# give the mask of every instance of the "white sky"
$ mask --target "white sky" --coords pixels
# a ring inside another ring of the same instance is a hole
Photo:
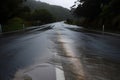
[[[76,0],[37,0],[35,1],[40,1],[45,2],[50,4],[62,6],[66,8],[70,9],[71,6],[73,6],[75,1],[78,1]]]

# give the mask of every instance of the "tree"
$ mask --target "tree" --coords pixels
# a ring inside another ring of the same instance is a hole
[[[106,28],[114,30],[120,30],[120,9],[119,11],[120,7],[119,3],[120,5],[120,0],[112,0],[108,3],[110,4],[107,4],[104,6],[100,15],[103,19],[104,20],[103,23],[104,24]]]
[[[75,11],[74,10],[75,15],[89,18],[93,18],[97,16],[101,11],[101,6],[102,0],[80,0],[80,3],[83,3],[81,4],[79,4]]]
[[[80,3],[76,9],[75,8],[74,13],[76,16],[83,17],[84,17],[86,21],[85,21],[82,23],[88,26],[97,27],[95,28],[100,28],[104,25],[106,29],[107,30],[116,31],[120,30],[120,12],[119,8],[120,10],[120,6],[119,3],[120,5],[120,0],[78,0],[79,3],[80,1]],[[73,8],[75,6],[74,4]]]
[[[17,15],[18,13],[19,15],[19,10],[21,10],[22,4],[25,0],[2,0],[0,3],[0,23],[3,24],[7,22],[8,20],[9,19]]]
[[[54,21],[54,17],[53,16],[50,12],[45,9],[39,9],[35,10],[32,14],[32,18],[31,16],[32,21],[37,21],[39,23],[43,23],[41,24],[45,23],[49,23]]]
[[[18,15],[16,16],[19,17],[25,20],[25,21],[29,21],[30,19],[31,14],[31,10],[28,6],[24,6],[20,9],[22,10],[18,10],[20,11]]]

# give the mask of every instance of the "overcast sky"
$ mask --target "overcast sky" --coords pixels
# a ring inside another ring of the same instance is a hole
[[[74,1],[78,1],[76,0],[35,0],[38,1],[47,2],[47,3],[55,5],[59,5],[64,7],[70,9],[71,6],[74,5]]]

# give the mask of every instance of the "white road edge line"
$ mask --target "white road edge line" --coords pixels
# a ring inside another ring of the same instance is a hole
[[[61,71],[62,67],[63,66],[58,66],[61,67],[61,69],[57,68],[56,66],[56,80],[65,80],[64,71],[62,69]]]

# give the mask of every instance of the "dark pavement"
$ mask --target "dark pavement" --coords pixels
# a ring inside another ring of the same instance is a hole
[[[96,33],[87,31],[81,28],[81,27],[70,25],[65,24],[62,22],[58,22],[56,23],[55,23],[44,25],[48,28],[42,29],[38,28],[33,30],[7,35],[2,35],[0,38],[0,80],[27,80],[25,79],[32,80],[64,80],[64,78],[58,79],[59,75],[58,77],[57,73],[61,74],[57,69],[64,71],[65,80],[120,80],[120,37],[116,36],[109,35]]]

